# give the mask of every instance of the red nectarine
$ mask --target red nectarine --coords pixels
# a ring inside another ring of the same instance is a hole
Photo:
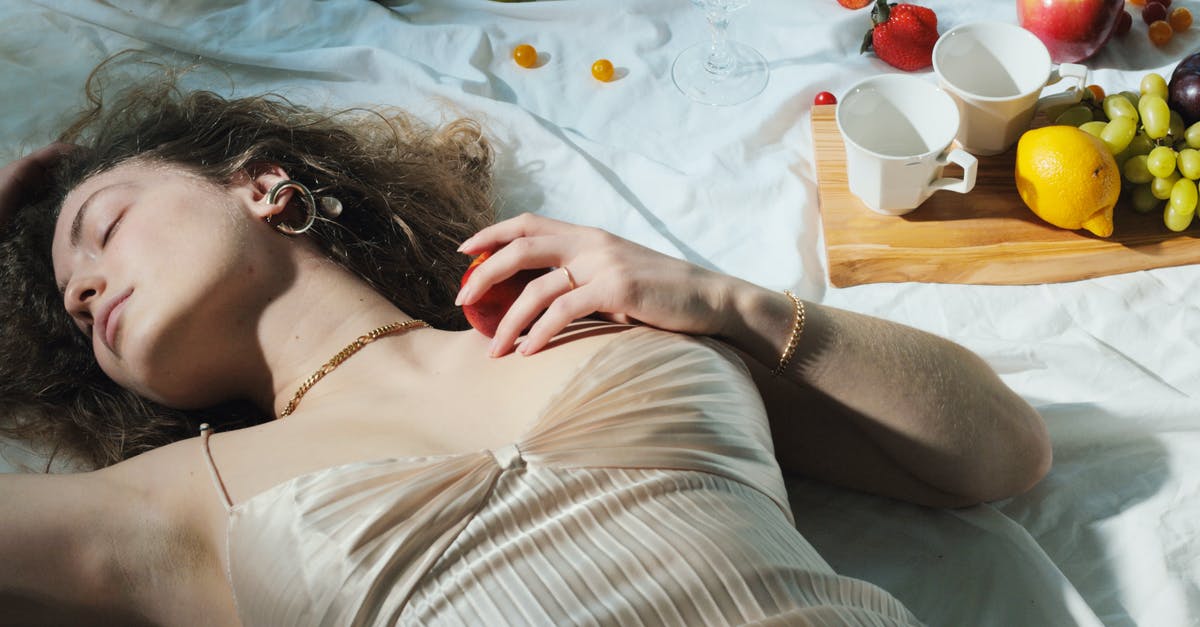
[[[508,278],[490,287],[476,302],[462,307],[464,315],[471,326],[489,338],[494,336],[501,320],[529,282],[541,276],[546,270],[521,270]],[[485,251],[474,259],[462,276],[460,287],[465,284],[476,267],[491,255]]]

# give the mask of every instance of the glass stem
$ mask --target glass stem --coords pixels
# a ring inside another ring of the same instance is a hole
[[[733,71],[735,63],[733,56],[730,51],[726,33],[728,25],[728,11],[721,8],[715,8],[705,11],[712,38],[709,55],[705,63],[705,70],[715,79],[723,78]]]

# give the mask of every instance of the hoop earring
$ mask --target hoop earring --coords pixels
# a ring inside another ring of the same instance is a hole
[[[272,226],[285,235],[294,236],[302,234],[309,230],[315,221],[317,206],[312,192],[303,184],[289,179],[276,184],[268,191],[268,202],[272,204],[276,202],[279,193],[285,189],[291,188],[297,191],[300,199],[305,208],[305,216],[303,224],[297,228],[280,221],[278,224],[272,224]],[[266,221],[271,224],[271,217],[269,216]]]

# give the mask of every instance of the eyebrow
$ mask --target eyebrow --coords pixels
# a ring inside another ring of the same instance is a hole
[[[82,226],[85,216],[93,200],[101,193],[121,183],[107,185],[91,194],[82,203],[72,222],[70,230],[70,244],[72,248],[77,247],[81,238]]]
[[[113,188],[132,185],[132,183],[126,182],[118,182],[103,187],[89,195],[81,204],[79,209],[71,224],[69,235],[69,240],[71,248],[77,248],[82,235],[82,225],[86,214],[93,200],[102,193]],[[65,284],[58,282],[58,289],[60,294],[65,293]]]

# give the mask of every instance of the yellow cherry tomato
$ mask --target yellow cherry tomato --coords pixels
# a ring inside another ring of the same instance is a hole
[[[526,68],[530,68],[537,64],[537,51],[532,45],[526,44],[520,44],[513,49],[513,60],[520,66]]]
[[[593,77],[600,81],[607,82],[613,78],[614,70],[613,64],[608,59],[599,59],[593,63],[591,70]]]

